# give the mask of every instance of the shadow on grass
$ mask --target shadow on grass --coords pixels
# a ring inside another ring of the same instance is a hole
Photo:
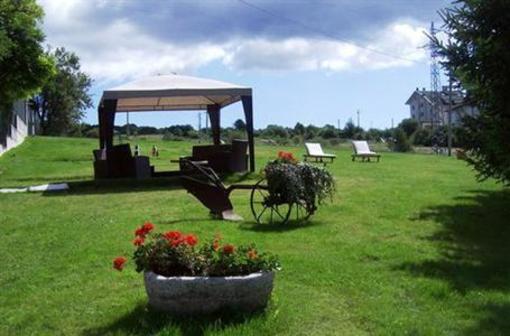
[[[503,304],[490,304],[478,307],[478,311],[483,311],[483,318],[474,326],[470,328],[465,331],[464,335],[474,336],[483,335],[508,335],[510,328],[510,319],[508,318],[510,315],[510,303]]]
[[[153,177],[149,179],[140,180],[132,179],[115,179],[68,181],[83,178],[83,176],[71,176],[67,181],[59,182],[54,181],[50,183],[67,183],[70,189],[64,193],[60,192],[44,192],[43,196],[54,196],[71,195],[76,196],[94,194],[131,193],[129,192],[152,191],[177,190],[183,189],[179,176],[169,177]],[[242,174],[236,173],[227,175],[221,177],[229,184],[252,180],[260,175],[253,173],[246,173]]]
[[[44,192],[43,196],[77,196],[95,194],[106,194],[125,193],[149,191],[153,191],[178,190],[183,189],[180,181],[178,177],[163,177],[159,178],[153,178],[144,180],[126,179],[94,180],[67,182],[70,190],[62,192]]]
[[[160,225],[172,225],[176,224],[185,223],[199,222],[210,221],[213,217],[211,216],[207,216],[209,217],[193,218],[182,219],[170,220],[163,220],[157,223]]]
[[[243,324],[254,318],[263,316],[266,314],[264,310],[249,314],[228,310],[212,315],[206,315],[198,317],[181,317],[169,315],[155,311],[144,305],[140,304],[131,312],[119,318],[115,321],[107,325],[83,331],[84,336],[106,335],[115,334],[144,335],[152,335],[164,330],[174,331],[178,331],[184,336],[200,336],[211,330],[219,331],[232,326]]]
[[[241,230],[257,232],[271,232],[275,233],[292,231],[300,229],[309,229],[323,224],[320,222],[308,220],[309,221],[299,221],[291,220],[284,224],[280,223],[266,224],[259,224],[255,222],[248,222],[243,223],[239,226]]]
[[[46,183],[64,183],[62,182],[55,182],[55,180],[60,180],[64,179],[65,181],[74,180],[84,180],[90,178],[90,175],[69,175],[71,176],[59,177],[58,178],[45,176],[23,177],[12,179],[12,181],[21,182],[30,182],[35,181],[40,182],[42,181]]]
[[[466,196],[456,198],[456,204],[435,206],[422,211],[415,220],[431,220],[440,224],[441,228],[431,236],[426,238],[432,242],[441,252],[441,256],[435,259],[412,263],[401,264],[398,269],[408,271],[417,276],[441,279],[448,282],[450,286],[462,294],[472,290],[500,291],[507,295],[510,287],[510,189],[499,191],[472,191]],[[481,315],[486,314],[488,319],[480,321],[479,327],[471,330],[472,334],[484,333],[488,330],[492,330],[496,334],[503,334],[509,330],[510,304],[498,305],[493,304],[476,308]]]
[[[439,259],[426,261],[418,263],[407,263],[400,267],[415,274],[447,280],[455,289],[462,292],[475,288],[509,290],[510,284],[510,189],[501,191],[472,191],[469,196],[457,198],[458,203],[453,205],[441,205],[428,208],[421,213],[416,220],[432,220],[442,225],[442,228],[427,239],[437,245],[443,256]]]

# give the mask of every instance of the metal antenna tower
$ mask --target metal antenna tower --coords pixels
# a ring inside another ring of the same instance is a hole
[[[438,54],[435,50],[431,41],[429,44],[431,62],[430,65],[430,88],[432,101],[431,120],[432,124],[432,128],[434,128],[436,123],[439,122],[440,106],[440,89],[441,85],[440,80],[440,66],[438,60]],[[431,22],[430,31],[430,35],[432,38],[436,38],[436,34],[439,30],[434,27],[434,22]]]

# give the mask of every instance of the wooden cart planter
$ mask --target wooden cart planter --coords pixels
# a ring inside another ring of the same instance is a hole
[[[260,224],[284,224],[290,221],[302,222],[308,220],[314,213],[317,208],[315,204],[315,198],[306,200],[304,197],[287,197],[281,192],[270,185],[266,176],[254,184],[234,184],[227,187],[224,185],[213,169],[207,166],[207,162],[197,162],[186,159],[181,159],[180,163],[182,175],[182,183],[186,190],[193,195],[205,206],[210,210],[211,214],[223,219],[232,220],[243,219],[233,212],[233,206],[229,198],[231,191],[239,189],[251,190],[250,197],[250,206],[252,214],[256,222]]]

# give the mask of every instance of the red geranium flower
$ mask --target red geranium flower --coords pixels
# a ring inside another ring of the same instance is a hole
[[[195,235],[191,234],[186,236],[185,235],[184,239],[187,245],[188,244],[189,246],[193,246],[197,244],[198,240],[198,239]]]
[[[284,161],[293,162],[297,161],[296,160],[291,152],[279,151],[278,154],[278,158]]]
[[[141,227],[135,230],[135,236],[144,237],[145,237],[146,234],[144,229],[142,228],[144,227]]]
[[[119,271],[122,271],[124,264],[127,260],[125,257],[118,257],[113,260],[113,268]]]
[[[147,233],[146,234],[153,230],[154,229],[154,225],[150,222],[145,222],[143,226],[142,225],[143,230]]]
[[[185,241],[183,237],[181,237],[178,239],[172,240],[169,242],[172,247],[176,247],[184,243]]]
[[[144,238],[141,236],[136,237],[133,241],[133,244],[136,246],[140,246],[144,244]]]
[[[230,254],[234,253],[235,249],[235,246],[231,244],[227,244],[223,246],[223,253],[226,254]]]
[[[169,231],[164,234],[164,237],[169,240],[176,240],[180,238],[182,234],[178,231]]]

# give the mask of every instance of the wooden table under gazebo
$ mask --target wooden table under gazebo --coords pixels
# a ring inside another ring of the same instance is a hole
[[[253,113],[252,92],[251,88],[214,80],[180,75],[160,75],[141,79],[104,91],[98,107],[99,133],[100,137],[99,141],[100,149],[94,151],[94,166],[95,178],[111,178],[124,177],[143,178],[161,175],[170,175],[172,172],[155,172],[151,166],[148,157],[138,156],[133,156],[129,144],[113,145],[115,115],[119,112],[172,111],[206,110],[210,120],[213,141],[212,145],[194,146],[191,155],[186,159],[196,161],[206,161],[215,171],[224,172],[255,170],[253,127]],[[237,141],[232,144],[221,144],[220,137],[221,108],[242,101],[246,123],[247,141]],[[245,153],[248,146],[248,155]]]

